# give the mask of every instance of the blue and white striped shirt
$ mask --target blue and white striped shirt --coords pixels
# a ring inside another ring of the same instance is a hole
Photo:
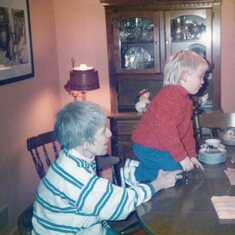
[[[36,200],[34,204],[33,223],[33,229],[32,234],[51,234],[55,235],[68,234],[85,234],[100,235],[107,234],[107,225],[106,220],[111,220],[113,221],[125,219],[137,206],[151,198],[153,194],[152,186],[145,184],[140,184],[136,187],[126,188],[125,189],[112,184],[109,180],[99,177],[95,173],[94,158],[91,162],[79,154],[75,149],[68,151],[64,150],[60,152],[60,156],[51,166],[41,181],[36,196]]]

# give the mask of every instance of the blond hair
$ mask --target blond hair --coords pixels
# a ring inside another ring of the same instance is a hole
[[[181,50],[183,51],[179,51],[174,55],[169,57],[164,69],[164,79],[163,86],[172,85],[178,85],[184,73],[187,72],[191,74],[195,72],[198,68],[200,66],[204,67],[205,71],[206,72],[209,68],[209,66],[207,62],[204,58],[192,51],[186,50]]]

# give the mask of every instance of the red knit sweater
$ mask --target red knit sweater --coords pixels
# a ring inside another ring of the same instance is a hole
[[[195,140],[193,136],[193,130],[191,116],[192,118],[192,100],[188,96],[187,91],[183,87],[179,86],[167,86],[160,91],[153,99],[150,104],[146,112],[140,121],[137,127],[134,131],[132,135],[132,140],[136,143],[141,145],[145,147],[156,149],[163,151],[169,152],[177,162],[182,161],[186,157],[196,157],[195,144]]]

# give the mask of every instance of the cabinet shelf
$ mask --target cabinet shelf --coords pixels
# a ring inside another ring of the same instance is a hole
[[[143,73],[141,77],[140,75],[142,74],[134,75],[130,73],[128,74],[123,75],[125,74],[120,73],[118,75],[117,73],[116,81],[119,82],[128,80],[137,81],[162,81],[163,79],[163,75],[161,74],[151,73],[153,74],[148,74],[148,76],[144,76],[147,74]]]
[[[125,45],[153,45],[154,43],[154,41],[137,41],[133,42],[122,42],[123,47]]]
[[[204,40],[196,39],[190,39],[186,40],[173,40],[170,42],[175,43],[192,43],[190,44],[195,43],[199,43],[203,44],[206,42]]]

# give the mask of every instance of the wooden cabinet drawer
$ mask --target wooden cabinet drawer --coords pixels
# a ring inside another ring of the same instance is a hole
[[[112,129],[113,135],[131,135],[133,131],[136,127],[139,121],[137,120],[118,120],[116,123],[115,128]]]
[[[127,158],[137,160],[137,159],[133,151],[133,143],[130,141],[113,141],[112,144],[113,153],[112,154],[120,157],[120,166],[123,166]]]
[[[112,134],[111,142],[112,154],[115,156],[119,156],[120,158],[120,162],[117,167],[117,168],[118,173],[120,168],[124,165],[127,158],[133,159],[137,160],[134,154],[132,149],[133,147],[133,143],[131,140],[131,136],[142,116],[142,114],[136,113],[114,113],[109,116],[110,122],[110,127]]]
[[[121,135],[127,136],[131,136],[138,123],[142,116],[142,115],[134,113],[129,113],[131,114],[125,113],[126,114],[118,113],[120,114],[116,114],[109,117],[110,121],[110,126],[113,136],[123,136]]]

